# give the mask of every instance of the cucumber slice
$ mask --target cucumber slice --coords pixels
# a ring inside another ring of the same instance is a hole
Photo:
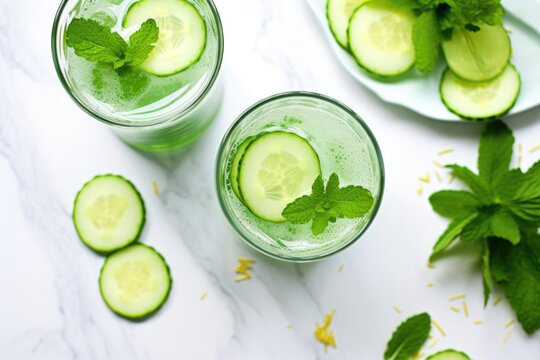
[[[239,190],[238,181],[239,165],[247,147],[252,143],[256,136],[252,136],[245,139],[238,147],[232,161],[231,165],[231,169],[229,177],[233,191],[237,196],[241,200],[243,200],[242,196]]]
[[[313,182],[321,174],[319,157],[307,140],[293,133],[277,131],[262,134],[248,146],[240,163],[239,174],[239,190],[246,205],[252,213],[262,219],[272,222],[282,222],[287,221],[281,214],[286,206],[300,196],[310,193]]]
[[[123,28],[138,27],[148,19],[154,19],[159,29],[159,38],[154,48],[145,61],[140,67],[149,73],[160,76],[168,76],[184,70],[199,60],[206,46],[206,23],[195,7],[187,1],[179,0],[140,0],[132,5],[128,10],[123,21]]]
[[[348,30],[348,41],[350,50],[359,65],[370,73],[383,77],[393,77],[403,74],[413,67],[415,60],[412,32],[413,26],[416,16],[412,11],[400,9],[391,9],[387,7],[369,2],[359,7],[352,15]]]
[[[169,295],[172,283],[169,268],[165,260],[154,248],[141,244],[135,244],[109,255],[106,259],[101,271],[99,282],[100,290],[102,297],[109,308],[118,315],[131,319],[140,319],[157,311],[164,303]]]
[[[331,31],[336,40],[343,48],[348,49],[348,43],[347,30],[349,25],[349,21],[353,13],[359,6],[368,1],[369,0],[327,0],[326,14]]]
[[[73,217],[75,227],[79,237],[85,245],[97,252],[106,253],[122,248],[135,241],[139,238],[145,221],[145,208],[143,200],[134,185],[128,180],[118,175],[98,175],[85,184],[78,193],[74,202]]]
[[[471,360],[465,353],[457,351],[452,349],[447,349],[449,350],[444,350],[428,357],[426,360]]]
[[[521,83],[519,74],[513,65],[509,64],[501,75],[494,79],[484,82],[470,82],[463,80],[455,75],[452,70],[448,69],[444,72],[441,82],[440,89],[441,98],[443,102],[450,111],[466,119],[475,120],[481,120],[497,118],[509,112],[516,102],[520,91]]]
[[[465,80],[480,82],[489,80],[494,78],[501,74],[510,60],[511,52],[511,46],[509,37],[505,29],[500,26],[489,26],[485,25],[478,32],[472,32],[468,30],[454,30],[450,40],[443,41],[443,49],[446,60],[449,66],[455,74]]]

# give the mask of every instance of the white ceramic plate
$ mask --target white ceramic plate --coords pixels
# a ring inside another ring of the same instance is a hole
[[[436,70],[428,75],[422,76],[412,71],[410,76],[397,82],[380,82],[372,78],[360,69],[350,54],[343,50],[334,39],[329,29],[326,17],[326,0],[306,0],[314,13],[323,29],[332,50],[346,70],[357,80],[387,102],[403,106],[432,119],[447,121],[461,121],[457,116],[448,111],[441,101],[439,94],[439,80],[446,65],[442,62]],[[522,87],[520,96],[515,106],[509,114],[515,114],[540,105],[540,0],[502,0],[507,12],[505,19],[505,27],[511,31],[510,35],[513,48],[513,54],[512,63],[516,66],[522,77]]]

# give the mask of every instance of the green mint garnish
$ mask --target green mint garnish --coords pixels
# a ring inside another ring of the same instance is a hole
[[[468,168],[457,165],[449,165],[455,176],[468,186],[471,191],[442,190],[431,195],[430,200],[433,210],[440,215],[451,219],[450,224],[434,246],[432,259],[436,258],[443,252],[458,238],[464,242],[477,242],[483,245],[481,259],[484,288],[484,302],[487,304],[495,282],[506,289],[506,295],[525,331],[531,334],[540,328],[540,249],[540,237],[537,232],[540,227],[540,162],[535,163],[525,174],[519,169],[509,169],[513,151],[514,138],[510,129],[501,120],[487,125],[480,142],[478,161],[478,175]]]
[[[140,29],[131,35],[129,44],[117,33],[112,31],[110,27],[101,25],[97,21],[81,18],[77,18],[72,20],[67,29],[67,36],[66,34],[67,45],[73,48],[76,55],[97,63],[112,64],[115,70],[128,66],[136,66],[145,61],[158,39],[159,33],[155,20],[149,19],[141,25]]]
[[[431,317],[426,313],[422,313],[409,318],[400,324],[393,334],[387,346],[384,356],[384,360],[408,360],[414,357],[414,355],[418,353],[428,338],[431,328]]]
[[[356,218],[361,217],[368,213],[373,206],[374,200],[370,191],[360,186],[349,186],[342,188],[339,187],[339,178],[334,172],[330,177],[325,188],[323,180],[321,176],[317,177],[312,186],[312,194],[303,196],[288,204],[282,213],[282,216],[289,221],[296,224],[303,224],[312,220],[312,234],[317,235],[323,233],[329,222],[334,222],[339,218]]]
[[[439,24],[438,24],[436,12],[432,10],[420,14],[415,21],[413,27],[413,42],[415,50],[415,66],[418,71],[424,74],[433,71],[439,61],[441,45],[441,38]]]

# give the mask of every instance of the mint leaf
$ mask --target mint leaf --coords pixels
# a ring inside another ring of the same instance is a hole
[[[481,264],[482,271],[482,275],[484,291],[484,307],[486,307],[488,303],[490,296],[493,291],[493,279],[491,274],[490,257],[490,253],[488,243],[487,245],[487,241],[484,247]]]
[[[525,180],[525,177],[521,169],[513,169],[503,175],[500,180],[494,186],[493,191],[501,200],[510,201],[514,199],[516,193],[521,187]]]
[[[131,35],[130,38],[129,47],[126,52],[126,62],[130,63],[130,65],[135,66],[142,64],[147,58],[158,40],[159,34],[159,30],[154,19],[149,19],[141,25],[140,29]]]
[[[329,219],[328,215],[325,213],[316,213],[313,218],[312,227],[312,231],[313,235],[318,235],[324,232],[324,231],[328,225]]]
[[[485,180],[490,189],[493,189],[503,176],[508,172],[513,150],[514,138],[510,129],[501,121],[497,121],[487,125],[481,137],[480,144],[478,162],[479,176]]]
[[[384,356],[384,360],[410,360],[422,347],[429,335],[431,328],[431,317],[426,313],[422,313],[409,318],[400,324],[393,334],[387,346]]]
[[[522,180],[513,197],[510,207],[511,211],[517,216],[522,219],[529,222],[536,223],[540,223],[540,161],[536,163],[523,175]]]
[[[518,225],[512,216],[508,212],[502,211],[498,211],[492,216],[490,225],[491,231],[491,235],[500,238],[510,241],[514,245],[520,242],[520,230]]]
[[[464,227],[468,225],[472,221],[480,214],[474,212],[473,214],[459,218],[457,218],[451,222],[445,231],[440,237],[434,246],[430,259],[435,259],[438,255],[449,247],[453,242],[461,233]]]
[[[119,81],[122,92],[121,95],[124,99],[132,99],[140,95],[145,90],[148,85],[150,80],[146,74],[141,72],[135,71],[131,68],[128,68],[119,72]]]
[[[420,14],[416,19],[413,25],[413,33],[412,33],[415,52],[415,66],[419,72],[425,74],[434,70],[439,60],[441,44],[441,38],[439,26],[437,20],[437,16],[435,11],[428,11]]]
[[[509,242],[501,239],[492,238],[488,241],[490,257],[489,261],[490,265],[490,272],[494,281],[500,284],[508,282],[508,267],[507,254],[511,251],[512,247]]]
[[[445,167],[452,170],[454,176],[465,183],[471,190],[474,193],[481,204],[485,204],[490,202],[491,197],[489,189],[487,183],[475,173],[466,167],[461,166],[452,164]]]
[[[506,287],[506,295],[512,307],[515,311],[519,322],[527,333],[531,334],[540,329],[540,262],[532,254],[529,248],[524,243],[517,246],[513,246],[508,256],[508,264],[509,272],[508,283]]]
[[[306,195],[296,199],[293,203],[288,204],[284,210],[283,209],[282,216],[284,217],[289,221],[295,224],[303,224],[309,222],[313,218],[315,214],[315,210],[317,203],[312,196]]]
[[[111,32],[111,28],[100,25],[97,21],[87,19],[77,18],[72,20],[67,29],[66,36],[67,45],[73,48],[76,55],[93,62],[104,63],[110,63],[116,68],[123,66],[125,53],[128,46],[121,36],[116,33]]]
[[[477,207],[480,205],[477,199],[471,193],[464,191],[444,190],[435,193],[430,196],[429,200],[434,211],[443,217],[454,218],[470,214],[476,211]]]
[[[321,176],[317,177],[312,186],[312,194],[300,197],[286,206],[281,215],[287,220],[293,223],[302,224],[313,220],[312,227],[312,233],[315,235],[321,234],[326,228],[329,222],[336,222],[337,218],[357,218],[363,216],[372,208],[374,201],[373,197],[367,189],[359,186],[349,186],[342,188],[339,187],[339,178],[334,172],[329,178],[325,189],[324,183]]]
[[[491,225],[493,214],[486,212],[480,212],[479,215],[463,228],[461,235],[461,240],[465,242],[472,242],[482,240],[490,236],[491,234]]]

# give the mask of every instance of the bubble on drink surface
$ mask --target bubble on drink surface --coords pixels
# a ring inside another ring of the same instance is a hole
[[[108,12],[104,10],[101,10],[94,13],[90,16],[90,19],[97,21],[101,25],[110,27],[114,27],[117,22],[117,19],[115,15]]]

